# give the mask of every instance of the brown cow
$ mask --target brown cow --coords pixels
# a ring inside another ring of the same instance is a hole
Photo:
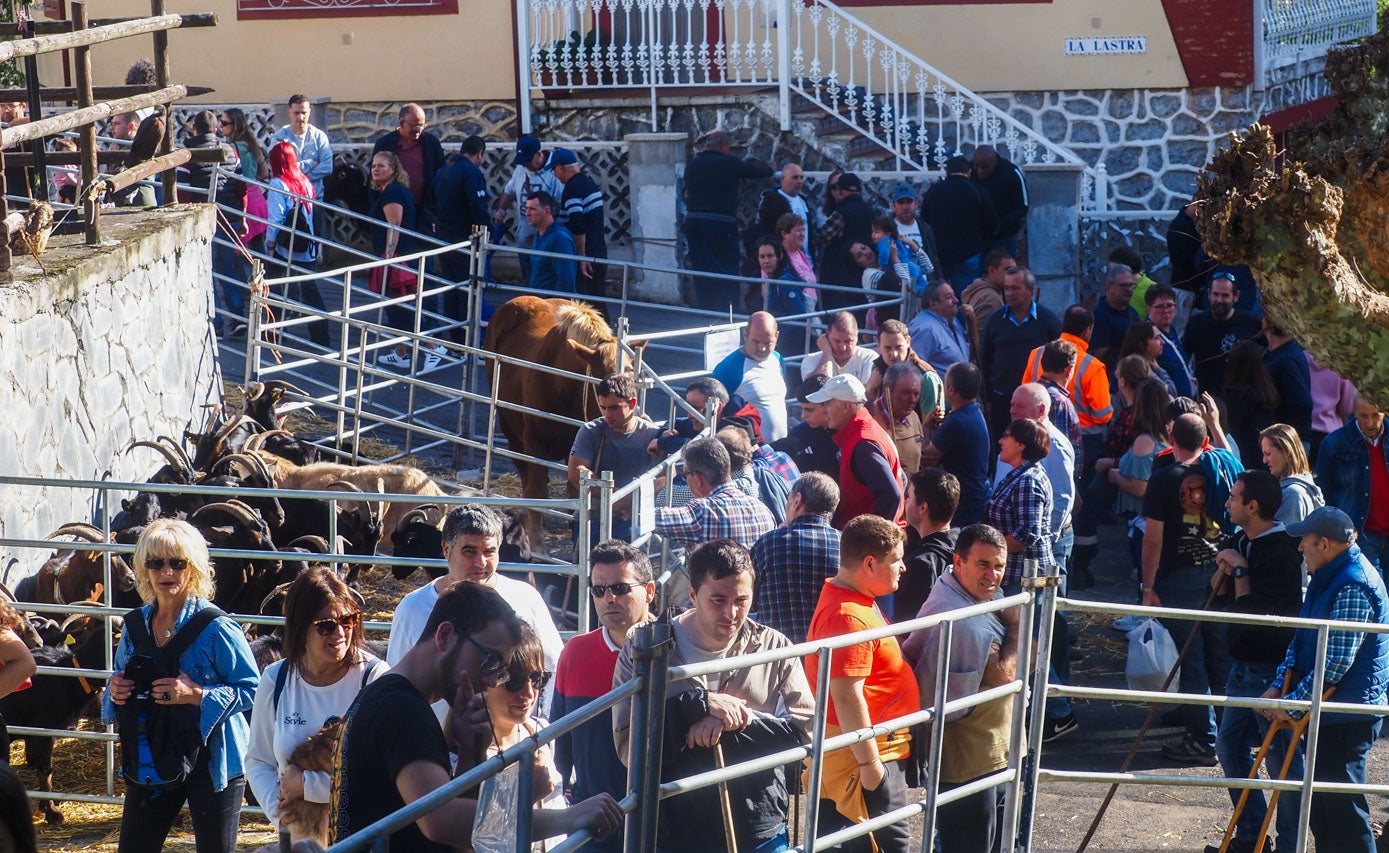
[[[492,316],[487,327],[485,348],[490,352],[602,379],[616,370],[617,340],[597,309],[585,303],[564,299],[521,296],[504,303]],[[498,399],[585,422],[599,416],[593,385],[504,362],[499,371]],[[536,458],[562,462],[567,459],[577,432],[576,427],[500,407],[497,411],[498,422],[512,450]],[[514,459],[522,485],[522,496],[529,498],[549,497],[549,471],[544,466]],[[530,512],[527,517],[527,530],[532,548],[547,553],[540,513]]]

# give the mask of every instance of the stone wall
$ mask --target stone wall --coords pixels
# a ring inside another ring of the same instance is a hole
[[[80,235],[54,237],[43,257],[46,275],[30,257],[14,257],[15,282],[0,289],[0,475],[63,479],[143,481],[164,462],[152,450],[125,451],[132,441],[164,435],[179,437],[186,426],[201,427],[208,405],[221,401],[222,388],[211,325],[210,244],[215,222],[212,207],[177,206],[148,212],[123,210],[103,216],[105,244],[92,250],[82,245]],[[0,537],[39,539],[66,522],[95,520],[96,494],[90,490],[0,484]],[[37,570],[45,558],[31,549],[0,554],[4,563],[19,559],[4,579],[10,583]]]

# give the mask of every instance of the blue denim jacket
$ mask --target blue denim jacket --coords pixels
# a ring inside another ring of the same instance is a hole
[[[220,791],[226,788],[230,779],[243,775],[243,761],[249,746],[249,724],[243,712],[251,709],[259,679],[259,673],[244,634],[236,623],[227,618],[219,618],[210,624],[180,657],[180,668],[204,689],[200,709],[200,730],[210,751],[209,766],[214,789]],[[133,652],[129,633],[122,633],[114,661],[115,671],[122,672]],[[183,606],[175,624],[180,627],[199,610],[212,606],[210,602],[191,596]],[[102,697],[102,722],[110,724],[116,723],[116,705],[111,701],[109,684]],[[148,627],[154,611],[154,604],[146,604],[141,610]]]
[[[1367,516],[1371,493],[1370,455],[1357,422],[1352,420],[1326,438],[1319,449],[1316,464],[1316,482],[1324,494],[1326,504],[1342,509],[1362,533]]]

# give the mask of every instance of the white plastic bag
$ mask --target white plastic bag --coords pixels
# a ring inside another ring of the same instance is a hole
[[[1131,690],[1152,691],[1161,691],[1167,676],[1177,662],[1178,650],[1170,634],[1157,619],[1149,617],[1128,632],[1129,648],[1126,669],[1127,684]],[[1178,692],[1179,671],[1173,676],[1167,692]]]

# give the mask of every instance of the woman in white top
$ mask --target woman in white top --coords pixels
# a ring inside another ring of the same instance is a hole
[[[543,717],[533,716],[538,702],[552,676],[544,667],[543,648],[534,630],[523,621],[521,639],[512,658],[508,679],[485,691],[486,706],[493,730],[493,742],[487,748],[483,759],[491,758],[549,724]],[[479,806],[473,834],[474,853],[510,853],[516,849],[515,834],[517,815],[523,813],[516,799],[519,772],[524,769],[513,763],[496,776],[484,782],[479,794]],[[566,808],[561,788],[562,779],[556,767],[550,745],[537,749],[532,769],[534,801],[537,808]],[[531,849],[536,853],[541,853],[565,840],[563,836],[549,839],[535,839]]]
[[[388,671],[386,664],[366,650],[359,606],[350,589],[335,572],[318,566],[300,574],[290,586],[285,602],[284,659],[266,667],[256,693],[252,715],[250,747],[245,766],[248,783],[272,824],[278,828],[281,801],[300,798],[313,803],[329,803],[330,780],[327,772],[305,771],[288,762],[296,747],[319,731],[328,718],[343,715],[363,686]]]

